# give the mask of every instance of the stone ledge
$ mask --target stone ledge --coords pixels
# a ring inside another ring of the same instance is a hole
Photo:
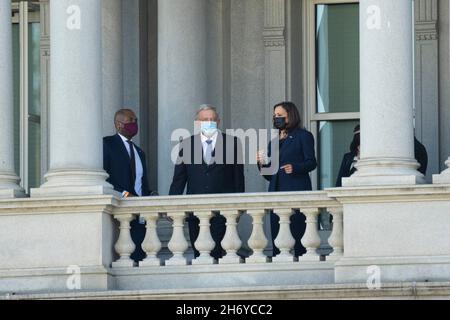
[[[397,201],[401,202],[420,201],[430,202],[435,201],[450,201],[450,185],[398,185],[396,186],[384,186],[362,187],[354,187],[330,188],[325,190],[330,198],[336,198],[341,203],[376,203],[374,202],[387,203]]]
[[[237,287],[227,288],[166,290],[118,291],[91,291],[67,293],[37,294],[12,295],[0,294],[0,300],[8,299],[13,300],[59,300],[63,299],[72,300],[192,300],[280,300],[337,299],[346,300],[359,299],[399,299],[403,300],[414,299],[450,299],[450,282],[423,283],[405,282],[403,283],[395,283],[383,284],[379,290],[368,290],[365,284],[314,285],[302,286],[257,286],[242,288]]]

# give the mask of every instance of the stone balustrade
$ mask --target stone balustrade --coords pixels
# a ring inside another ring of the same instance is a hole
[[[240,194],[189,196],[122,199],[112,211],[114,218],[120,222],[119,236],[114,248],[120,258],[112,264],[113,269],[136,266],[129,258],[135,246],[130,236],[130,220],[140,215],[146,222],[147,233],[141,247],[148,256],[135,267],[150,267],[194,265],[232,264],[305,263],[324,261],[317,250],[321,244],[319,233],[318,219],[320,212],[326,210],[334,217],[333,230],[328,242],[333,249],[332,254],[325,258],[334,261],[343,256],[343,231],[342,206],[335,199],[329,198],[325,192],[297,192],[291,193]],[[219,213],[226,219],[226,230],[220,246],[227,252],[223,258],[216,260],[209,254],[215,246],[210,230],[210,219]],[[301,241],[307,252],[298,258],[294,256],[295,241],[290,226],[290,218],[297,214],[303,214],[306,218],[306,229]],[[271,242],[270,235],[266,234],[264,226],[267,215],[273,212],[279,217],[280,229],[274,242],[281,254],[270,258],[264,250]],[[201,254],[195,259],[187,254],[191,242],[188,237],[186,219],[191,213],[199,218],[199,235],[194,245]],[[158,222],[162,218],[171,224],[172,234],[167,247],[173,255],[165,260],[158,254],[162,247],[162,242],[158,234]],[[244,215],[248,215],[250,235],[248,239],[241,238],[238,228]],[[245,241],[248,245],[251,254],[247,257],[237,254]]]

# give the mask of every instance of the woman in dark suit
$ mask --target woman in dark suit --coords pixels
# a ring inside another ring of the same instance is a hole
[[[339,172],[336,183],[336,187],[342,187],[342,178],[350,177],[356,170],[355,165],[359,159],[360,155],[360,125],[357,125],[354,130],[354,135],[353,140],[350,146],[350,152],[344,155]]]
[[[283,102],[275,105],[273,119],[274,127],[280,131],[279,138],[279,169],[274,175],[264,175],[264,178],[270,182],[269,188],[269,192],[308,191],[312,190],[311,180],[309,175],[317,166],[314,147],[314,138],[312,134],[301,127],[301,119],[297,108],[293,102]],[[307,251],[301,244],[301,239],[306,229],[305,217],[298,213],[291,217],[291,231],[296,241],[295,248],[295,255],[299,256]],[[272,213],[271,216],[272,239],[275,239],[279,230],[279,217]],[[258,152],[257,159],[259,168],[271,166],[265,162],[265,157],[262,152]],[[269,158],[274,153],[269,143]],[[278,254],[279,250],[274,246],[274,255]]]

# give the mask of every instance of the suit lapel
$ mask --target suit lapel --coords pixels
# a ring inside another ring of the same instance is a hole
[[[205,168],[207,167],[207,166],[204,160],[203,153],[203,144],[201,139],[201,135],[194,135],[191,141],[191,164],[194,165],[200,165]]]
[[[130,157],[128,152],[125,146],[121,137],[117,134],[116,135],[116,142],[118,149],[119,151],[120,149],[120,153],[123,159],[131,171]]]
[[[280,150],[280,162],[282,162],[282,155],[284,155],[286,150],[290,149],[289,148],[289,145],[293,142],[294,138],[293,134],[291,133],[290,133],[285,140]]]

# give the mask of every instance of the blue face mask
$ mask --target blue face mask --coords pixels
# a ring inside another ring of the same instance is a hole
[[[204,121],[202,122],[201,123],[201,131],[205,137],[211,138],[218,130],[217,126],[217,122],[211,121]]]

